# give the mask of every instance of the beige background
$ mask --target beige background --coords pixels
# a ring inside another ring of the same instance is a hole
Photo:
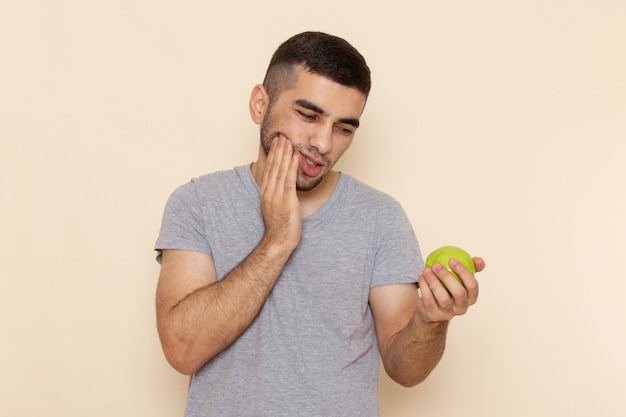
[[[458,244],[487,259],[488,269],[481,274],[481,298],[470,314],[452,321],[446,356],[427,382],[410,390],[398,387],[382,376],[380,397],[383,416],[626,416],[625,256],[626,212],[626,2],[620,1],[404,1],[364,2],[360,0],[307,2],[277,1],[20,1],[0,0],[0,332],[0,415],[63,417],[181,416],[187,379],[169,368],[162,356],[155,331],[153,300],[158,268],[152,250],[165,200],[173,188],[193,176],[251,161],[256,155],[258,132],[246,113],[250,88],[261,80],[271,53],[282,40],[302,30],[324,30],[347,38],[368,58],[375,82],[358,136],[339,168],[396,197],[405,206],[426,254],[442,244]]]

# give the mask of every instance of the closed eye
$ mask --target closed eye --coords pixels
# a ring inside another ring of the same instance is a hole
[[[340,132],[341,133],[345,135],[352,135],[354,132],[354,130],[345,126],[337,125],[336,127]]]
[[[311,121],[316,120],[317,116],[314,114],[307,113],[300,110],[296,110],[299,115],[306,120],[307,120]]]

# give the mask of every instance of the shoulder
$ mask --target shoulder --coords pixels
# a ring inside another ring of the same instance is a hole
[[[355,206],[366,208],[379,212],[386,213],[395,213],[403,211],[401,204],[394,197],[363,182],[349,175],[342,173],[343,191],[346,201]]]
[[[192,178],[187,182],[177,187],[172,193],[171,199],[175,200],[190,201],[203,201],[209,198],[213,194],[229,189],[234,186],[239,176],[239,167],[232,169],[212,172]]]
[[[342,199],[347,213],[359,223],[359,227],[373,231],[376,235],[379,242],[399,242],[407,248],[417,246],[415,233],[411,222],[404,208],[398,200],[386,193],[372,187],[350,176],[346,175]]]
[[[242,167],[238,167],[227,170],[216,171],[192,178],[188,184],[197,190],[209,190],[221,187],[227,187],[239,178],[240,168]]]

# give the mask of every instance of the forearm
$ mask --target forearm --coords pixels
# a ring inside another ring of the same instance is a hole
[[[444,352],[448,325],[448,321],[429,323],[422,321],[415,314],[405,328],[394,336],[385,350],[383,358],[383,363],[387,373],[393,380],[406,387],[414,386],[422,382],[438,364]]]
[[[162,265],[160,282],[166,282],[162,291],[157,290],[157,321],[163,350],[173,368],[190,375],[236,340],[253,321],[259,313],[293,251],[300,242],[302,215],[296,188],[299,158],[294,155],[291,142],[281,134],[273,139],[270,152],[266,156],[264,148],[260,147],[258,160],[251,169],[254,177],[260,186],[261,213],[265,227],[263,239],[247,257],[225,277],[219,280],[216,274],[214,262],[208,254],[203,260],[183,256],[168,266]]]
[[[174,368],[185,374],[191,374],[231,344],[253,321],[264,304],[291,253],[278,245],[264,240],[242,262],[220,281],[192,292],[161,316],[159,322],[159,331],[166,356]]]

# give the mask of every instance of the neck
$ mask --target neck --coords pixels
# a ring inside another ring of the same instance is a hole
[[[330,171],[321,183],[313,189],[309,191],[297,191],[300,203],[302,215],[303,218],[310,216],[314,213],[329,199],[336,187],[339,177],[339,173],[336,171]]]

